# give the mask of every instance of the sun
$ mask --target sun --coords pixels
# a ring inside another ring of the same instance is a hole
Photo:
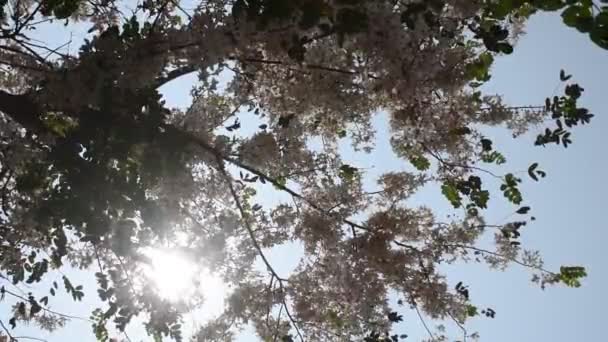
[[[160,296],[166,299],[173,300],[178,300],[182,294],[195,292],[195,282],[197,270],[195,264],[177,253],[161,249],[151,249],[145,252],[146,256],[150,259],[150,264],[146,271],[148,277],[154,284]]]
[[[224,283],[221,278],[216,275],[211,273],[206,269],[199,267],[191,260],[177,252],[166,249],[153,248],[143,252],[150,260],[150,265],[146,269],[147,278],[152,281],[158,292],[159,296],[170,301],[179,301],[194,294],[198,294],[203,295],[207,309],[214,311],[222,309],[225,298],[228,292],[228,288]]]

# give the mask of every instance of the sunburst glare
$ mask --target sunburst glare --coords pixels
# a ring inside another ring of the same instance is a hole
[[[146,270],[147,275],[154,284],[160,296],[171,301],[178,301],[196,294],[203,295],[205,299],[205,306],[207,310],[219,312],[223,307],[224,299],[227,294],[228,288],[224,283],[220,277],[211,273],[207,270],[199,267],[191,260],[184,256],[172,251],[163,249],[149,249],[144,253],[150,260],[150,265]]]

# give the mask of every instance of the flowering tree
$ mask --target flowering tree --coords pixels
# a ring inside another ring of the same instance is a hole
[[[262,340],[396,341],[402,336],[391,334],[391,325],[401,319],[398,310],[389,306],[388,292],[395,291],[400,304],[438,319],[450,319],[463,327],[468,317],[480,314],[494,316],[492,309],[479,309],[470,301],[466,285],[459,283],[453,290],[437,269],[439,264],[466,261],[484,262],[497,269],[516,263],[531,268],[540,286],[557,283],[577,287],[586,270],[575,265],[547,271],[538,253],[524,249],[517,240],[531,216],[519,189],[522,182],[542,180],[546,174],[536,162],[530,165],[527,177],[491,172],[488,168],[506,170],[506,159],[481,132],[488,126],[504,126],[517,136],[532,128],[540,131],[535,145],[570,145],[572,127],[589,122],[593,115],[576,104],[584,90],[561,71],[566,93],[539,106],[508,108],[498,96],[484,96],[477,88],[490,78],[489,70],[495,55],[510,53],[526,19],[538,10],[563,10],[564,23],[586,33],[599,47],[608,48],[608,12],[591,1],[345,0],[205,0],[186,10],[175,0],[147,0],[136,4],[91,0],[3,0],[0,12],[0,135],[1,165],[0,264],[3,295],[17,299],[13,318],[1,324],[10,337],[10,327],[29,320],[51,330],[63,324],[66,317],[47,308],[59,286],[55,283],[47,295],[22,294],[8,285],[37,284],[69,265],[94,270],[103,307],[94,310],[92,320],[97,339],[108,341],[108,325],[124,330],[134,316],[145,315],[150,335],[181,340],[180,316],[198,302],[196,295],[179,303],[165,301],[146,280],[146,247],[171,246],[217,274],[234,287],[223,314],[196,333],[198,341],[229,341],[238,327],[251,322]],[[389,116],[392,152],[413,167],[385,173],[376,180],[378,192],[364,188],[365,171],[343,161],[338,145],[349,143],[356,150],[375,153],[373,119],[382,112]],[[165,107],[158,88],[174,79],[196,71],[199,77],[192,106],[184,111]],[[449,222],[438,221],[429,206],[415,206],[407,200],[421,187],[435,182],[456,211]],[[263,251],[288,242],[302,245],[301,262],[290,275],[278,274]],[[89,39],[56,47],[36,40],[36,32],[63,25],[86,25]],[[486,224],[483,216],[491,195],[510,200],[521,219],[501,225]],[[282,193],[287,200],[262,206],[255,191]],[[78,302],[85,292],[64,275],[63,288]],[[494,234],[496,246],[487,249],[477,243],[484,234]],[[500,183],[499,190],[483,185],[487,176]],[[253,266],[257,259],[264,264],[263,272]],[[66,47],[81,43],[77,54]],[[431,341],[446,338],[430,332]]]

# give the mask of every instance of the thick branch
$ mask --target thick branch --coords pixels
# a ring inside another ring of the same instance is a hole
[[[301,67],[307,69],[315,70],[319,70],[350,75],[356,75],[361,73],[354,70],[349,70],[343,69],[327,66],[315,64],[306,64]],[[267,60],[255,58],[243,58],[238,60],[242,63],[253,63],[274,65],[289,66],[285,62],[277,60]],[[378,79],[378,76],[368,73],[368,77],[375,79]],[[288,67],[288,69],[296,71],[303,71],[300,69]]]
[[[189,65],[187,66],[175,69],[169,72],[165,75],[157,78],[156,83],[154,87],[158,88],[169,82],[192,72],[196,71],[196,67],[192,66],[193,65]]]

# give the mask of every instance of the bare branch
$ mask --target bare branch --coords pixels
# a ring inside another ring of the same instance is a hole
[[[430,336],[431,340],[435,340],[435,336],[434,335],[431,331],[426,322],[419,309],[418,308],[417,303],[416,305],[415,301],[413,306],[424,328]]]
[[[41,306],[41,309],[51,314],[59,316],[68,319],[75,319],[89,322],[93,323],[93,321],[84,317],[70,315],[68,314],[64,314]],[[29,302],[30,300],[9,290],[4,289],[4,293],[5,293],[14,297],[22,300],[26,302]]]
[[[282,312],[284,306],[281,306],[279,310],[278,316],[277,319],[275,331],[273,335],[273,342],[276,342],[277,337],[278,337],[277,333],[280,325],[280,321]]]
[[[557,275],[556,273],[539,266],[526,263],[520,260],[506,256],[496,252],[473,246],[458,244],[446,244],[445,247],[453,247],[472,250],[481,253],[490,255],[501,259],[510,261],[525,267],[533,269],[552,275]]]
[[[14,338],[15,340],[19,340],[24,339],[37,341],[44,342],[48,342],[48,340],[40,338],[28,336],[15,336]]]
[[[462,331],[463,333],[463,342],[467,342],[468,333],[467,332],[466,328],[464,327],[462,323],[460,323],[448,310],[447,314]]]

